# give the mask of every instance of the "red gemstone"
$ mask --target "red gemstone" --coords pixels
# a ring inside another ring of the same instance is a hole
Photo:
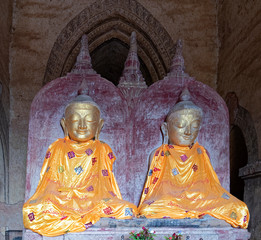
[[[109,215],[113,213],[112,209],[110,208],[112,207],[108,207],[104,209],[103,210],[106,215]]]

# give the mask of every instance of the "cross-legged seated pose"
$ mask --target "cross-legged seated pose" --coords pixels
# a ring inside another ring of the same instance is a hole
[[[40,176],[40,180],[35,194],[24,204],[23,211],[23,219],[25,227],[42,235],[49,236],[55,236],[63,234],[67,232],[78,232],[83,231],[88,228],[96,222],[102,217],[109,217],[119,219],[129,219],[136,215],[137,210],[135,205],[123,200],[113,173],[112,168],[115,157],[110,147],[105,143],[98,140],[98,136],[104,122],[100,117],[100,112],[99,107],[89,96],[82,94],[77,97],[65,108],[65,115],[61,122],[65,133],[65,137],[57,140],[50,145],[45,157]]]
[[[198,134],[203,114],[202,109],[195,105],[190,99],[190,94],[186,88],[182,93],[179,101],[170,111],[165,122],[162,127],[168,137],[168,144],[164,144],[152,153],[150,168],[138,210],[140,215],[150,218],[171,218],[175,219],[190,218],[199,218],[207,214],[230,223],[234,227],[247,228],[249,220],[249,213],[247,205],[233,196],[221,186],[217,176],[212,166],[208,155],[204,147],[194,142]]]

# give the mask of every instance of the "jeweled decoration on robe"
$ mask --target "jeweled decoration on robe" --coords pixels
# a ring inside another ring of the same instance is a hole
[[[156,150],[152,161],[147,179],[143,192],[138,210],[140,215],[150,218],[164,218],[169,217],[174,219],[189,218],[199,218],[207,214],[219,219],[224,220],[229,223],[234,227],[247,228],[249,220],[249,212],[246,204],[233,196],[221,186],[217,176],[211,164],[205,149],[196,142],[192,147],[184,147],[173,145],[163,145]]]
[[[137,210],[135,205],[122,199],[116,180],[112,171],[112,167],[115,157],[108,145],[97,140],[91,140],[85,143],[78,144],[67,137],[63,139],[59,139],[50,146],[45,157],[40,176],[40,180],[35,194],[24,204],[23,211],[23,219],[25,227],[42,235],[49,236],[55,236],[70,232],[79,232],[88,229],[102,217],[109,217],[119,219],[128,219],[136,215]]]

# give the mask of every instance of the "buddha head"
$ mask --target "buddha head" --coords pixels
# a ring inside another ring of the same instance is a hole
[[[194,142],[197,136],[199,131],[203,113],[201,108],[197,106],[191,101],[191,97],[189,92],[187,88],[184,88],[179,98],[179,100],[170,111],[167,116],[166,122],[162,126],[163,132],[168,139],[168,143],[180,146],[191,146]]]
[[[103,125],[104,120],[100,118],[100,110],[98,105],[93,101],[91,97],[80,92],[78,96],[66,106],[64,116],[61,120],[61,124],[63,128],[65,136],[69,135],[70,139],[80,143],[82,142],[86,142],[92,139],[98,139],[100,131]]]

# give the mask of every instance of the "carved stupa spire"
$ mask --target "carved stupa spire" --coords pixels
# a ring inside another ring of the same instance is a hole
[[[130,49],[127,58],[125,62],[123,73],[120,79],[118,87],[120,88],[124,87],[126,88],[131,87],[146,88],[147,86],[140,70],[140,63],[138,58],[137,51],[136,33],[132,31],[130,42]]]
[[[81,42],[81,46],[79,54],[78,54],[76,62],[74,67],[73,68],[72,73],[87,74],[96,74],[92,67],[90,53],[89,55],[88,42],[88,38],[86,34],[85,33],[82,37]]]
[[[170,69],[170,71],[168,75],[182,76],[186,76],[187,77],[189,75],[184,72],[185,68],[184,63],[184,59],[182,53],[182,41],[183,40],[179,39],[176,44],[176,51],[174,56],[172,62]]]

